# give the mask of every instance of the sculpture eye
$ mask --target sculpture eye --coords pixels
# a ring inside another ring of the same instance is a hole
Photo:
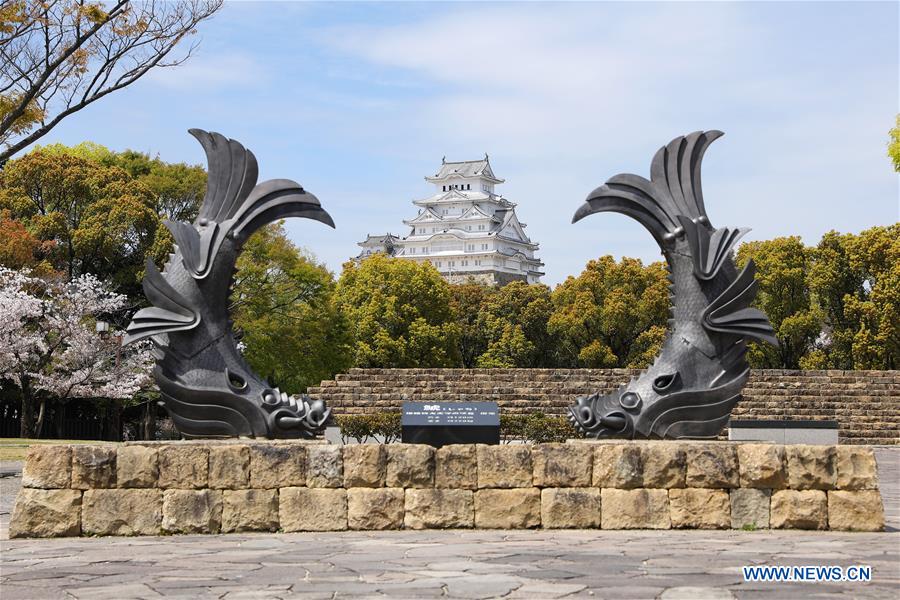
[[[272,405],[277,404],[279,400],[277,395],[271,390],[267,390],[263,396],[263,401],[265,404]]]
[[[629,410],[632,410],[640,408],[642,401],[640,395],[635,392],[626,392],[620,396],[619,402],[622,407]]]
[[[226,368],[225,371],[226,377],[229,387],[236,391],[240,391],[247,388],[247,383],[245,379],[239,375],[231,372]]]
[[[667,374],[657,377],[653,382],[652,386],[654,390],[660,394],[670,392],[676,389],[680,386],[680,377],[678,372]]]

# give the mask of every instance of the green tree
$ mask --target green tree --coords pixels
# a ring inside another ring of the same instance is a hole
[[[92,273],[129,295],[136,294],[147,255],[162,256],[166,249],[155,246],[161,227],[159,217],[154,209],[152,195],[145,185],[133,180],[121,167],[109,166],[71,154],[36,150],[19,159],[8,162],[0,174],[0,210],[8,210],[10,218],[20,221],[32,236],[41,242],[40,247],[46,254],[40,257],[71,279],[85,273]]]
[[[874,227],[846,239],[850,269],[860,275],[859,284],[853,292],[844,295],[844,313],[842,338],[850,341],[850,351],[852,358],[852,369],[894,369],[900,366],[900,222],[889,226]]]
[[[795,236],[741,244],[735,261],[741,269],[751,257],[757,266],[756,278],[759,284],[759,292],[754,304],[768,315],[780,344],[779,349],[766,344],[751,343],[748,358],[751,365],[756,368],[781,368],[792,369],[822,366],[802,359],[808,355],[816,357],[812,352],[822,330],[824,314],[812,298],[807,281],[813,265],[814,252],[804,245],[799,237]]]
[[[624,258],[618,263],[609,255],[588,263],[584,271],[577,277],[571,276],[552,292],[553,312],[548,321],[548,333],[556,338],[559,365],[569,367],[621,367],[638,368],[648,366],[658,351],[664,337],[669,308],[667,271],[664,264],[657,262],[646,266],[638,259]]]
[[[348,325],[333,303],[335,284],[333,275],[322,265],[293,245],[287,237],[282,224],[278,223],[262,228],[247,241],[237,263],[237,271],[230,309],[237,330],[242,333],[245,357],[255,371],[268,379],[270,383],[292,393],[301,391],[351,367],[352,347]]]
[[[478,358],[487,350],[488,340],[486,332],[479,325],[479,313],[486,300],[497,288],[474,282],[454,285],[450,285],[451,299],[451,308],[459,333],[459,347],[462,366],[466,368],[476,368]]]
[[[355,365],[362,367],[454,367],[460,365],[459,332],[451,311],[449,285],[430,263],[419,264],[408,260],[389,258],[382,254],[376,254],[358,263],[347,262],[337,284],[336,297],[337,306],[350,324],[355,342]]]
[[[555,349],[547,331],[547,323],[553,311],[550,288],[545,285],[539,284],[530,285],[524,282],[516,281],[496,289],[485,297],[478,313],[477,326],[486,338],[488,348],[475,360],[479,367],[533,367],[552,366]]]
[[[892,161],[895,172],[900,172],[900,115],[897,115],[896,120],[896,126],[890,130],[889,134],[890,138],[888,145],[888,155]]]

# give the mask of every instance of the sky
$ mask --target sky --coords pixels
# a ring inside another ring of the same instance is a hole
[[[171,162],[205,163],[201,147],[185,131],[192,127],[216,131],[241,142],[258,156],[261,178],[293,178],[318,197],[337,223],[336,231],[311,220],[289,219],[289,237],[337,272],[368,233],[408,234],[402,220],[416,215],[412,200],[429,196],[433,188],[422,178],[436,172],[442,160],[480,159],[487,151],[495,174],[507,181],[496,189],[513,202],[546,267],[543,281],[552,286],[582,271],[587,261],[605,254],[660,260],[659,250],[649,233],[623,215],[603,213],[571,225],[571,217],[589,192],[620,171],[648,176],[653,153],[672,138],[700,129],[719,129],[727,134],[708,149],[703,166],[704,200],[713,225],[753,228],[745,241],[795,235],[814,245],[825,231],[855,232],[900,220],[900,181],[886,156],[887,135],[899,110],[898,2],[598,3],[356,3],[228,2],[220,13],[198,28],[196,54],[183,66],[156,72],[65,120],[39,143],[94,141],[115,150],[138,149]]]

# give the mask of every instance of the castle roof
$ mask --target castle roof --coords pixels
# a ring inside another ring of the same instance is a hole
[[[491,168],[488,155],[486,153],[483,160],[467,161],[449,162],[444,159],[438,172],[433,176],[426,176],[426,180],[432,182],[437,182],[456,177],[472,178],[477,177],[496,183],[503,183],[504,180],[496,177]]]

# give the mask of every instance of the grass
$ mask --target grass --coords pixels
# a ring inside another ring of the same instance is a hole
[[[0,438],[0,461],[24,461],[28,446],[39,444],[93,444],[102,443],[95,440],[68,440],[46,439],[8,438]]]

